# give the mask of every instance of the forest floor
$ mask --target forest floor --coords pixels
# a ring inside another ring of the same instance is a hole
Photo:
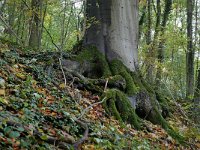
[[[57,68],[50,66],[52,57],[47,56],[42,53],[37,53],[29,55],[16,48],[11,48],[6,44],[0,46],[0,149],[12,149],[16,150],[23,149],[38,149],[40,150],[47,149],[51,150],[56,149],[74,149],[93,150],[114,149],[114,150],[129,149],[137,150],[144,149],[146,150],[151,149],[200,149],[200,136],[199,132],[193,123],[189,120],[181,115],[180,111],[187,113],[181,106],[177,110],[176,105],[170,107],[173,113],[171,118],[167,119],[174,129],[186,138],[186,142],[183,146],[167,134],[167,132],[158,125],[154,125],[148,121],[144,121],[144,126],[142,130],[136,130],[128,124],[122,124],[106,113],[101,104],[100,95],[97,95],[85,89],[76,89],[75,77],[64,79],[62,71],[57,63]]]

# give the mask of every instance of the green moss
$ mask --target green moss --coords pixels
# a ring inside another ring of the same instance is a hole
[[[122,89],[124,91],[126,88],[126,82],[124,78],[120,75],[116,75],[112,76],[110,79],[109,77],[109,81],[108,81],[110,85],[116,85],[117,82],[118,84],[118,88]]]
[[[116,99],[114,98],[112,99],[107,103],[109,103],[109,107],[110,111],[114,117],[122,123],[123,122],[122,119],[121,115],[117,109],[116,105],[116,101],[115,103]]]
[[[143,90],[147,91],[146,90],[141,81],[141,79],[136,72],[130,72],[130,74],[133,79],[133,80],[139,91],[145,91]]]
[[[134,127],[138,129],[140,128],[139,119],[136,114],[135,111],[131,105],[131,104],[126,94],[116,89],[110,89],[105,92],[104,96],[106,96],[106,101],[104,102],[104,106],[105,110],[112,114],[115,118],[122,122],[128,122],[134,126]]]
[[[126,89],[125,93],[130,96],[137,94],[138,90],[133,80],[133,79],[130,74],[127,70],[125,66],[124,66],[122,62],[116,59],[114,60],[110,63],[110,68],[113,75],[121,75],[126,81]]]
[[[98,51],[96,47],[92,46],[89,46],[85,48],[80,52],[79,53],[75,58],[75,60],[80,62],[81,63],[82,63],[87,60],[90,64],[94,64],[93,68],[96,69],[100,70],[102,72],[97,72],[102,74],[101,75],[101,76],[106,77],[110,76],[111,74],[109,66],[105,57],[105,55],[104,55],[99,51]]]
[[[164,95],[157,92],[156,93],[156,98],[158,101],[162,109],[162,114],[164,118],[167,117],[168,117],[170,108],[167,101],[168,99],[167,98],[163,96]]]

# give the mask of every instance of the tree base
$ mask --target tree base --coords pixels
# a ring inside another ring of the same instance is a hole
[[[89,81],[91,86],[95,88],[95,78],[108,79],[108,84],[113,85],[119,81],[119,79],[124,82],[122,88],[117,87],[108,87],[105,91],[103,90],[104,86],[102,86],[102,90],[99,90],[99,93],[102,94],[102,99],[106,98],[103,105],[105,109],[108,114],[112,115],[121,122],[127,122],[134,126],[135,128],[140,129],[142,124],[141,123],[141,119],[145,119],[150,121],[155,124],[159,124],[170,133],[170,135],[176,138],[180,136],[174,132],[172,128],[168,124],[164,118],[169,114],[168,108],[167,99],[163,98],[161,94],[156,93],[144,80],[138,73],[132,72],[124,66],[122,62],[118,60],[114,60],[110,62],[107,62],[105,56],[98,51],[95,47],[88,47],[81,51],[77,56],[72,59],[80,64],[77,68],[80,73],[89,78],[94,78]],[[96,79],[97,82],[100,79]]]

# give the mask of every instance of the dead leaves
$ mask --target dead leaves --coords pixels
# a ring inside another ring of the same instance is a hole
[[[13,105],[9,99],[12,95],[16,100],[15,105],[24,104],[19,107],[10,107],[10,113],[14,112],[13,114],[18,117],[19,120],[26,120],[34,118],[31,123],[27,125],[27,134],[29,137],[34,136],[33,131],[37,129],[42,135],[41,137],[44,141],[38,141],[41,145],[49,136],[57,140],[61,140],[67,142],[72,143],[82,135],[83,130],[80,126],[76,126],[73,119],[79,116],[86,108],[90,107],[86,113],[80,118],[88,121],[90,130],[89,137],[81,147],[84,150],[102,150],[104,145],[107,149],[114,149],[113,147],[117,145],[119,146],[125,143],[125,147],[133,148],[133,142],[139,143],[139,146],[145,144],[151,148],[155,148],[154,145],[160,149],[183,149],[159,126],[154,125],[149,122],[144,122],[148,128],[142,131],[138,131],[126,124],[123,125],[118,121],[112,117],[108,116],[103,108],[102,104],[92,105],[100,101],[101,101],[100,95],[93,95],[90,91],[75,89],[65,85],[59,77],[57,80],[60,84],[56,85],[52,84],[53,90],[38,84],[42,81],[35,79],[33,74],[26,72],[26,69],[30,69],[28,65],[12,62],[15,64],[7,65],[0,69],[0,77],[4,79],[5,83],[0,88],[0,108],[0,112],[4,111],[6,105]],[[0,145],[2,141],[3,143],[12,145],[12,148],[18,150],[21,144],[17,138],[9,138],[0,135]],[[18,82],[10,82],[14,85],[6,85],[11,74],[14,81]],[[17,94],[24,90],[26,96],[18,98]],[[191,132],[186,130],[187,126],[177,127],[184,132]],[[181,121],[177,120],[177,122],[170,122],[174,127],[177,123],[181,125]],[[41,113],[40,120],[44,119],[42,123],[35,120]],[[46,116],[53,119],[48,122],[43,118]],[[71,122],[65,122],[64,117],[71,118]],[[200,148],[200,144],[195,141],[196,147]],[[53,122],[54,121],[59,125],[58,129]],[[25,83],[26,87],[20,86]],[[70,94],[70,98],[66,96]],[[70,134],[71,131],[74,134]],[[28,90],[24,88],[29,88]],[[103,147],[98,147],[100,145]]]

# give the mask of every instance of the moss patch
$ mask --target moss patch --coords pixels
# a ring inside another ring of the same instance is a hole
[[[127,69],[122,62],[116,59],[114,60],[110,63],[110,68],[113,75],[121,75],[126,81],[126,88],[125,93],[129,96],[131,96],[137,94],[138,90],[133,80],[133,79]]]
[[[82,63],[84,63],[84,61],[87,61],[94,66],[92,66],[95,73],[96,70],[96,72],[99,76],[100,77],[109,77],[111,74],[109,67],[109,66],[106,59],[105,60],[105,55],[104,55],[100,52],[98,51],[96,47],[92,46],[89,46],[85,48],[80,52],[79,53],[74,59],[79,62]]]
[[[127,122],[128,122],[134,126],[134,127],[138,129],[140,128],[139,119],[135,112],[135,111],[131,105],[131,104],[128,98],[127,99],[127,95],[120,91],[116,89],[109,89],[104,93],[103,97],[106,97],[106,99],[103,105],[104,105],[105,110],[112,115],[117,119],[122,122],[122,121]]]

